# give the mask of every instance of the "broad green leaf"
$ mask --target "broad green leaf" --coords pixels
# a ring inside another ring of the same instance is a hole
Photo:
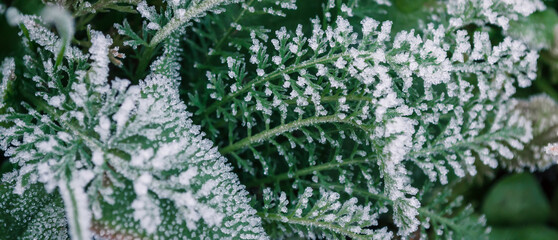
[[[507,177],[499,181],[490,191],[487,196],[483,205],[483,210],[490,224],[526,224],[545,223],[549,216],[550,206],[541,188],[533,176],[526,173],[521,173]]]

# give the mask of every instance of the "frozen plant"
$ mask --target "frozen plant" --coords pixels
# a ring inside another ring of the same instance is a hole
[[[556,122],[554,118],[540,122],[526,111],[533,105],[513,98],[517,88],[529,87],[536,77],[538,53],[521,40],[505,35],[509,23],[545,8],[541,0],[460,1],[433,1],[430,20],[417,22],[414,28],[403,28],[382,16],[368,15],[360,9],[397,7],[389,1],[321,1],[302,3],[291,0],[167,0],[155,5],[137,0],[47,1],[41,16],[23,14],[9,7],[5,14],[10,23],[20,28],[24,54],[4,59],[0,67],[0,149],[10,161],[3,170],[0,192],[0,231],[13,233],[13,238],[102,239],[307,239],[379,239],[439,236],[449,239],[480,239],[489,231],[482,216],[475,215],[472,206],[451,194],[450,184],[477,173],[479,164],[493,169],[500,165],[516,171],[543,169],[557,162],[549,156],[538,162],[521,158],[526,154],[542,154],[543,148],[532,142]],[[91,21],[98,12],[135,12],[134,19],[114,23],[112,35],[97,31]],[[311,17],[296,17],[300,7],[313,12]],[[490,34],[495,28],[503,31],[500,41]],[[544,150],[554,155],[558,147],[551,145]]]
[[[0,128],[2,132],[1,146],[12,163],[21,167],[3,176],[3,181],[12,185],[14,194],[22,194],[36,184],[43,184],[47,194],[57,191],[63,201],[70,235],[73,239],[89,239],[95,234],[100,236],[127,235],[163,239],[173,236],[183,238],[232,238],[256,239],[265,238],[261,224],[249,202],[246,191],[211,141],[205,140],[199,127],[193,125],[184,103],[180,101],[176,85],[180,81],[171,70],[166,71],[166,66],[177,60],[174,54],[163,55],[152,64],[150,74],[137,85],[131,86],[130,81],[117,78],[109,79],[109,55],[114,53],[111,38],[99,32],[91,31],[91,46],[87,55],[74,47],[65,49],[63,41],[43,26],[39,17],[21,15],[19,23],[24,32],[25,44],[29,51],[24,57],[26,72],[22,78],[29,80],[27,101],[20,104],[21,112],[8,105],[0,120],[9,124]],[[7,59],[3,65],[3,86],[20,79],[10,79],[14,70],[14,59]],[[64,60],[59,62],[56,57],[59,52],[63,52]],[[67,223],[63,223],[53,227],[63,228]]]

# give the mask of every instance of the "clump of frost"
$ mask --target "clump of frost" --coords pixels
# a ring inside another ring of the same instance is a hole
[[[8,85],[11,79],[15,78],[15,62],[13,58],[8,58],[4,59],[0,67],[1,74],[0,87],[0,109],[3,108],[4,104],[4,100],[6,92],[8,89]]]

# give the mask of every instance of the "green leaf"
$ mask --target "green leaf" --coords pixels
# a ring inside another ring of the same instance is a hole
[[[549,216],[550,206],[540,186],[532,175],[525,173],[508,176],[501,180],[491,189],[486,198],[483,206],[483,210],[490,224],[524,224],[545,223]]]
[[[133,6],[126,6],[114,4],[112,4],[105,7],[108,9],[110,9],[115,10],[120,12],[131,13],[137,13]]]
[[[551,221],[555,224],[553,225],[558,226],[558,187],[555,187],[553,197],[552,195],[551,204]]]
[[[143,45],[147,45],[147,43],[143,38],[138,35],[137,35],[128,22],[125,18],[122,24],[123,25],[117,24],[115,25],[119,32],[119,34],[126,36],[130,38],[131,39],[127,40],[127,44],[133,47],[135,47]]]
[[[416,11],[422,8],[427,0],[395,0],[394,3],[398,10],[405,13],[411,13]]]
[[[558,231],[553,229],[546,226],[538,225],[536,226],[516,227],[494,228],[490,235],[490,240],[522,240],[526,239],[533,240],[551,240],[558,239]]]

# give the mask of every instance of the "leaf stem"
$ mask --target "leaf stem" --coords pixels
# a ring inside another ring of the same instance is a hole
[[[501,139],[506,139],[515,136],[516,131],[496,131],[498,132],[489,133],[475,137],[472,139],[458,142],[449,147],[439,144],[435,146],[427,148],[422,149],[418,151],[411,152],[405,157],[409,158],[429,155],[433,153],[443,152],[450,150],[456,150],[462,147],[466,147],[470,145],[489,142],[494,140]],[[517,130],[519,129],[514,129]]]
[[[56,70],[60,64],[61,64],[65,53],[66,47],[66,45],[70,42],[65,39],[61,40],[63,41],[62,45],[57,55],[54,67],[55,71]]]
[[[351,95],[347,95],[345,96],[321,96],[320,99],[320,103],[334,102],[338,102],[340,98],[344,97],[347,101],[353,101],[357,102],[358,101],[362,101],[369,102],[373,100],[373,98],[372,97],[364,96]],[[285,100],[284,102],[289,105],[296,104],[296,100]],[[309,102],[311,99],[309,96],[307,99]]]
[[[344,166],[351,165],[366,163],[371,160],[367,158],[360,158],[358,159],[353,159],[345,161],[339,162],[330,162],[322,164],[311,166],[297,171],[290,177],[288,173],[284,173],[277,175],[271,176],[261,179],[257,179],[245,185],[248,187],[251,187],[261,185],[293,178],[295,177],[304,176],[316,172],[334,169]]]
[[[191,4],[183,13],[175,12],[177,15],[172,18],[168,23],[159,30],[157,32],[149,44],[150,48],[155,46],[166,38],[174,31],[180,27],[184,24],[208,11],[217,6],[227,1],[228,0],[205,0],[200,3],[196,4],[193,1]]]
[[[59,181],[61,182],[58,185],[64,203],[66,207],[66,212],[70,229],[70,236],[75,239],[84,240],[90,238],[89,224],[86,222],[79,221],[84,218],[82,215],[87,215],[87,213],[80,211],[80,207],[78,201],[84,199],[77,199],[74,190],[75,190],[70,181],[72,181],[68,178]],[[73,178],[75,176],[69,176]]]
[[[237,23],[241,20],[248,8],[249,7],[253,4],[254,0],[250,0],[239,14],[235,19],[231,25],[227,30],[227,31],[225,34],[219,41],[215,46],[214,51],[218,51],[222,46],[224,43],[230,36],[235,28],[232,25],[235,24],[239,24]]]
[[[342,119],[335,115],[329,115],[327,116],[319,116],[311,117],[304,119],[297,120],[268,130],[263,131],[257,134],[243,139],[237,142],[222,149],[221,149],[220,153],[224,155],[237,150],[242,149],[255,143],[259,143],[265,140],[283,133],[292,131],[302,127],[308,126],[316,124],[327,123],[343,122],[348,123],[353,123],[347,119]]]
[[[324,222],[316,221],[311,219],[294,217],[287,217],[282,215],[271,213],[266,213],[258,212],[258,215],[263,219],[269,221],[280,222],[305,226],[308,227],[316,227],[330,230],[343,235],[349,237],[353,239],[362,239],[362,240],[371,238],[369,236],[364,236],[350,231],[342,227],[332,224]]]
[[[138,67],[137,67],[135,75],[139,79],[143,78],[142,73],[145,73],[149,63],[153,56],[153,53],[155,49],[155,47],[151,46],[147,46],[144,51],[141,55],[142,55],[141,59],[139,59]]]

